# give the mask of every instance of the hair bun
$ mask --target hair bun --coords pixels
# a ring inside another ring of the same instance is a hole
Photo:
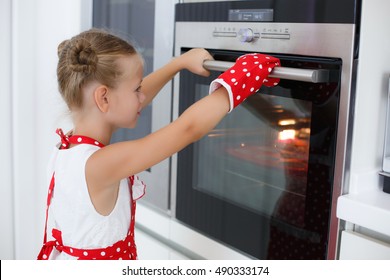
[[[96,53],[93,49],[91,45],[87,40],[81,38],[70,42],[68,53],[69,65],[72,70],[76,72],[82,72],[88,74],[93,73],[96,69],[97,64],[98,60]]]
[[[67,49],[68,43],[69,45],[70,40],[65,40],[59,44],[57,50],[57,51],[58,58],[62,58],[61,57],[66,49]]]

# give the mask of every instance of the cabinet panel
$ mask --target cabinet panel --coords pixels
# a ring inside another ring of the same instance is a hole
[[[343,231],[341,239],[340,256],[339,258],[343,260],[377,260],[384,259],[382,260],[390,259],[390,244],[383,242],[361,234],[355,232],[347,231]]]
[[[135,233],[138,253],[138,259],[141,260],[188,260],[188,258],[182,254],[172,249],[166,245],[142,231],[138,229],[135,229]]]

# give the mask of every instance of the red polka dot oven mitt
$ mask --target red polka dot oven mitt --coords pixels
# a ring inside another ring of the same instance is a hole
[[[280,66],[280,60],[274,57],[257,53],[253,53],[244,55],[238,58],[233,66],[220,75],[218,78],[211,82],[209,92],[210,94],[222,86],[228,91],[230,103],[229,113],[249,96],[257,92],[263,84],[268,87],[275,86],[279,83],[280,79],[276,78],[268,78],[274,67]]]

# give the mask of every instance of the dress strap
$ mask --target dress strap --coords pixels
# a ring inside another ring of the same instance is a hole
[[[47,198],[46,214],[45,223],[44,238],[43,243],[45,244],[47,241],[47,231],[48,215],[49,207],[51,202],[52,194],[52,193],[54,189],[54,185],[55,179],[54,180],[55,173],[53,173],[50,183]]]
[[[63,133],[62,129],[58,128],[55,132],[60,136],[61,140],[61,144],[60,148],[63,149],[68,149],[71,143],[72,144],[88,144],[97,146],[101,148],[103,148],[105,145],[94,139],[87,136],[77,135],[68,135]]]
[[[131,201],[131,205],[130,206],[131,210],[130,221],[130,225],[128,231],[128,236],[130,235],[133,239],[134,235],[135,219],[136,204],[136,200],[134,200],[133,195],[134,176],[130,176],[129,179],[129,189]]]

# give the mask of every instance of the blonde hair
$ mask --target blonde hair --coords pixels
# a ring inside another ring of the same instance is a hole
[[[136,50],[131,44],[120,38],[103,30],[97,29],[91,29],[60,43],[58,47],[58,55],[59,59],[57,67],[57,77],[59,90],[69,109],[78,108],[82,107],[82,90],[83,86],[92,81],[97,81],[111,88],[116,88],[118,78],[122,76],[122,71],[117,63],[118,58],[124,56],[137,54]]]

